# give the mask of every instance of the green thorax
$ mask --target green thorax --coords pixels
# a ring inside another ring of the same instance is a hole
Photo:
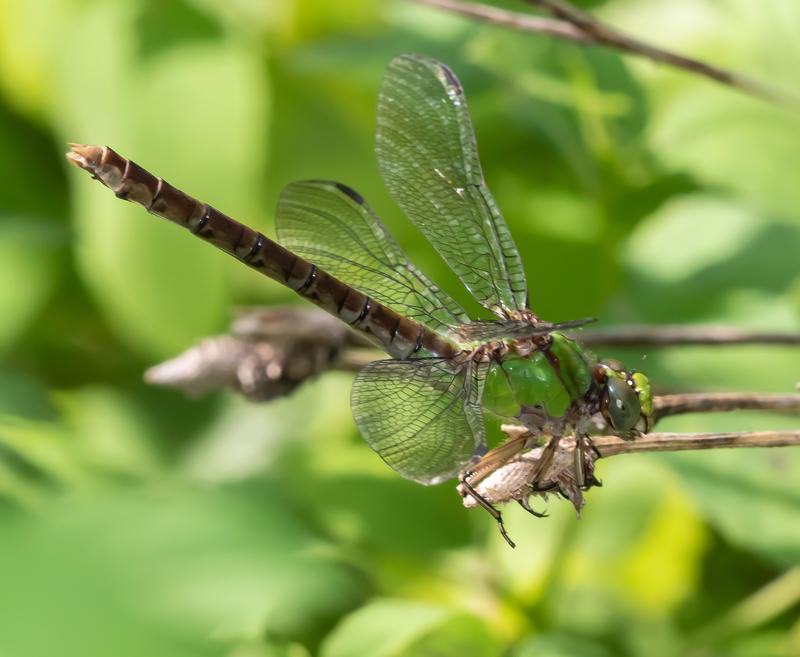
[[[510,351],[500,362],[492,363],[487,376],[483,396],[484,409],[490,414],[503,418],[517,418],[524,407],[542,407],[551,418],[560,418],[565,414],[573,401],[581,399],[589,389],[592,380],[590,359],[574,341],[559,333],[553,333],[549,355],[538,350],[525,357]]]

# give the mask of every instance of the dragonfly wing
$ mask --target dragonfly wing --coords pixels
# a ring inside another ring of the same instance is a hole
[[[276,222],[279,241],[286,247],[383,304],[439,333],[450,334],[469,320],[458,304],[413,266],[377,216],[358,193],[342,184],[328,181],[302,181],[289,184],[283,191],[279,199]]]
[[[511,339],[524,339],[553,332],[577,328],[595,322],[597,318],[585,318],[556,323],[540,321],[535,324],[525,320],[502,320],[498,321],[486,320],[476,320],[462,327],[461,332],[461,338],[469,341],[486,342],[494,340]]]
[[[391,61],[383,82],[378,103],[376,150],[383,179],[396,202],[423,233],[476,299],[485,307],[501,317],[507,317],[509,310],[525,308],[527,304],[527,287],[523,265],[509,230],[483,178],[475,137],[463,90],[454,73],[441,62],[418,55],[403,55]]]
[[[388,465],[404,477],[425,484],[436,484],[455,477],[474,455],[483,453],[486,447],[480,400],[480,388],[475,388],[476,377],[467,366],[455,372],[447,362],[439,359],[409,361],[391,360],[376,361],[363,368],[354,379],[351,395],[351,406],[356,423],[363,437]]]

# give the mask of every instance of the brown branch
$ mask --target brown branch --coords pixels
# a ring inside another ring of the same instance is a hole
[[[769,333],[743,330],[724,326],[680,326],[666,325],[660,326],[633,325],[612,327],[607,329],[586,329],[575,335],[580,342],[588,346],[663,346],[686,345],[734,345],[747,344],[800,345],[800,332]]]
[[[413,0],[420,3],[488,23],[562,39],[586,45],[600,45],[622,52],[638,56],[701,76],[740,91],[800,111],[800,97],[739,73],[727,70],[687,56],[682,55],[651,45],[604,24],[569,4],[558,0],[526,0],[553,14],[556,19],[548,19],[477,3],[465,3],[458,0]]]
[[[715,346],[752,344],[800,346],[800,332],[768,333],[744,330],[723,326],[672,326],[633,325],[612,327],[605,329],[585,329],[570,334],[582,344],[589,347],[622,347],[645,346],[659,347],[680,346]],[[354,349],[344,352],[335,367],[345,371],[356,371],[368,362],[385,357],[382,352],[372,349]]]
[[[231,327],[230,333],[201,341],[183,353],[148,370],[144,378],[150,384],[177,387],[194,396],[225,388],[233,390],[253,400],[264,401],[289,393],[303,382],[331,369],[354,373],[370,362],[387,356],[344,328],[337,319],[318,309],[291,306],[241,309]],[[584,343],[593,345],[604,344],[713,344],[759,342],[793,344],[800,341],[796,335],[746,333],[724,327],[619,327],[604,331],[585,331],[579,336]],[[742,410],[775,411],[792,414],[800,413],[800,394],[730,393],[697,393],[658,396],[654,397],[654,420],[677,414]]]
[[[721,448],[752,448],[800,446],[800,431],[764,431],[760,432],[685,433],[649,433],[627,442],[615,436],[600,436],[592,437],[592,441],[597,450],[603,457],[642,452],[699,450]]]
[[[584,504],[583,488],[579,482],[576,466],[576,448],[578,443],[574,437],[563,437],[544,446],[537,446],[474,478],[474,490],[486,501],[493,504],[504,504],[515,500],[525,505],[531,495],[546,495],[555,488],[569,500],[579,512]],[[595,463],[598,457],[607,457],[630,453],[728,448],[754,448],[800,446],[800,431],[766,431],[743,433],[651,433],[626,441],[616,436],[604,435],[592,437],[593,449],[582,449],[583,480],[597,483],[594,477]],[[529,429],[516,425],[503,425],[502,429],[509,439],[506,444],[518,444],[527,437],[533,437]],[[457,488],[467,508],[478,506],[479,501],[462,482]]]
[[[385,353],[379,350],[366,348],[368,349],[349,349],[343,352],[334,364],[334,368],[341,371],[350,372],[356,372],[372,361],[384,359],[387,357]]]
[[[776,411],[791,414],[800,414],[800,394],[733,393],[692,393],[690,394],[675,394],[654,397],[654,421],[656,422],[665,417],[674,415],[692,413],[725,412],[740,410]]]
[[[569,22],[560,20],[554,20],[533,15],[514,12],[487,5],[475,3],[466,3],[459,0],[415,0],[419,3],[485,22],[524,31],[551,36],[589,45],[595,44],[596,40]]]

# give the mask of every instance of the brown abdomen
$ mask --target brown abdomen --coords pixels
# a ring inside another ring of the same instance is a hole
[[[121,198],[135,202],[145,207],[149,212],[183,226],[199,237],[296,292],[368,336],[394,358],[407,358],[423,350],[429,354],[447,357],[457,352],[452,344],[415,321],[404,317],[323,271],[269,238],[188,195],[107,147],[89,146],[75,144],[66,156],[71,163],[88,171]]]

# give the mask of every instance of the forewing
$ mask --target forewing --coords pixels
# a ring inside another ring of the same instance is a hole
[[[462,327],[461,336],[465,341],[485,342],[496,340],[524,339],[553,332],[577,328],[595,322],[596,318],[585,318],[581,319],[555,323],[541,321],[536,323],[522,320],[508,320],[492,321],[476,320]]]
[[[302,181],[289,184],[282,192],[278,204],[276,224],[279,241],[286,247],[324,269],[329,273],[396,311],[440,333],[450,334],[469,320],[458,304],[413,266],[377,216],[358,193],[342,184],[328,181]]]
[[[501,317],[509,316],[507,311],[527,307],[527,288],[523,265],[508,228],[483,178],[474,133],[463,90],[454,73],[442,63],[419,55],[402,55],[391,62],[384,78],[378,102],[376,151],[383,179],[396,202],[420,230],[481,304]]]
[[[375,361],[363,368],[354,379],[351,395],[351,406],[358,429],[366,441],[388,465],[404,477],[425,484],[435,484],[453,478],[472,457],[485,451],[485,438],[480,402],[481,387],[475,388],[476,377],[468,366],[455,372],[447,362],[440,359],[406,361],[392,360]]]

